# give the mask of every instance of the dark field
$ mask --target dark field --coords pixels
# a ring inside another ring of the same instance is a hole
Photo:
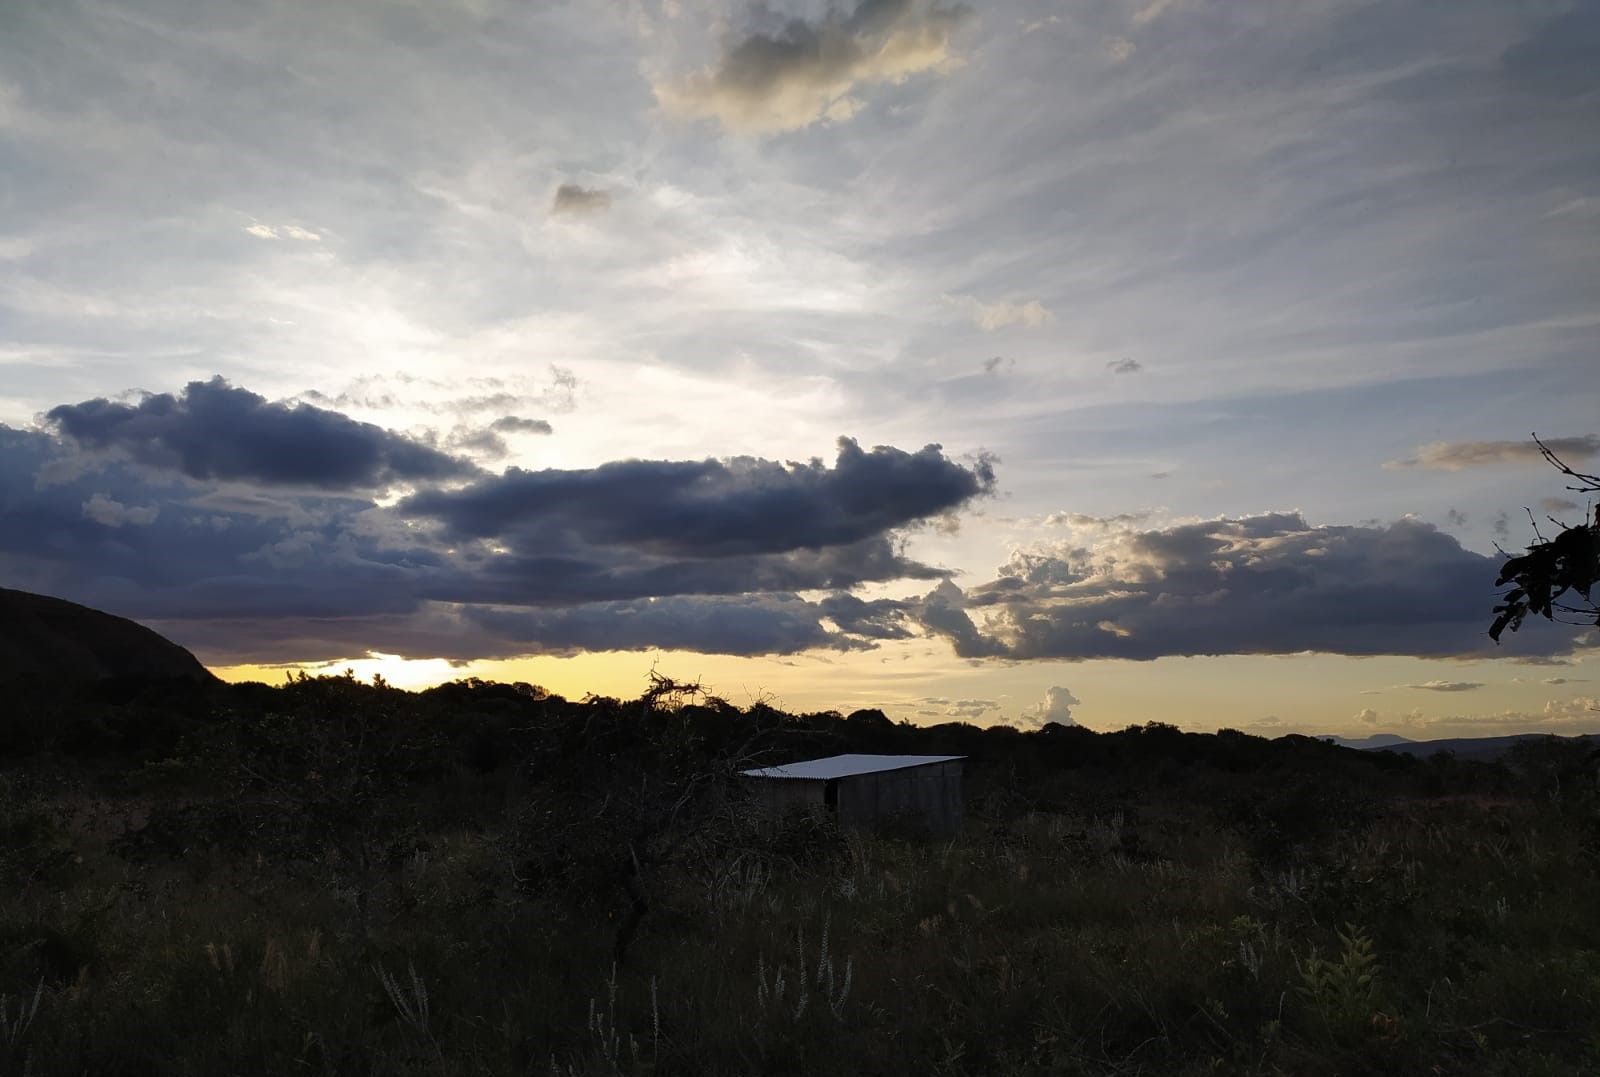
[[[568,702],[525,686],[460,683],[417,694],[330,677],[275,687],[109,688],[90,698],[43,690],[11,693],[0,742],[0,1074],[52,1074],[986,1074],[1576,1074],[1600,1072],[1600,802],[1588,746],[1554,741],[1524,744],[1498,764],[1362,754],[1307,739],[1187,734],[1158,723],[1116,732],[896,726],[875,712],[790,716],[761,705],[742,710],[658,680],[642,700]],[[954,841],[929,841],[910,826],[872,837],[838,833],[824,817],[760,821],[744,801],[737,768],[849,751],[967,754],[965,825]]]

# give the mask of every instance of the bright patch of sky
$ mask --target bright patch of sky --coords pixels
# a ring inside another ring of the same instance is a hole
[[[218,665],[361,658],[365,648],[327,622],[346,615],[375,632],[366,649],[471,670],[514,671],[571,692],[635,693],[654,647],[736,699],[739,685],[775,690],[793,707],[882,706],[900,718],[1030,722],[1051,714],[1103,728],[1145,719],[1303,731],[1576,729],[1600,682],[1592,639],[1539,623],[1497,652],[1486,641],[1496,543],[1512,549],[1531,537],[1523,506],[1574,518],[1557,477],[1527,448],[1530,430],[1559,440],[1573,464],[1595,464],[1600,332],[1600,8],[1590,2],[1282,5],[1159,0],[963,5],[917,0],[766,4],[638,0],[564,6],[505,2],[65,0],[0,7],[0,422],[27,433],[0,463],[8,516],[29,533],[0,548],[0,584],[33,585],[150,620]],[[704,573],[717,538],[664,522],[700,502],[659,500],[653,526],[493,478],[508,467],[556,470],[566,497],[639,496],[600,464],[739,459],[831,462],[785,479],[753,465],[705,472],[737,541]],[[462,508],[406,500],[429,483],[557,505],[568,534],[507,514],[492,535]],[[106,542],[103,567],[148,534],[182,557],[194,528],[211,535],[206,572],[105,567],[92,577],[64,551]],[[358,453],[337,476],[266,459],[306,436]],[[831,531],[787,548],[750,521],[775,499]],[[557,554],[607,582],[573,597],[545,580]],[[915,503],[876,515],[855,505],[914,471]],[[269,602],[265,565],[318,602]],[[172,395],[168,413],[86,407],[141,401],[135,390]],[[837,438],[902,450],[853,465]],[[218,635],[230,585],[244,610]]]

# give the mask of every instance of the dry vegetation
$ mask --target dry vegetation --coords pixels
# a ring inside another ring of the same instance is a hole
[[[644,700],[565,702],[524,686],[460,684],[417,695],[336,678],[287,685],[22,697],[0,736],[13,748],[0,777],[0,946],[0,1074],[438,1073],[678,1074],[1591,1073],[1600,1071],[1600,813],[1586,748],[1533,744],[1503,766],[1365,756],[1308,740],[1186,735],[1161,724],[1110,733],[897,727],[875,714],[793,716],[656,692]],[[741,803],[734,765],[850,750],[967,753],[969,821],[955,841],[842,835],[812,818],[759,826]]]

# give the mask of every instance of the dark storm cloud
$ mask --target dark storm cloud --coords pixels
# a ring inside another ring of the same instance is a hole
[[[132,405],[99,398],[51,409],[46,416],[56,429],[86,451],[119,453],[142,465],[178,471],[195,480],[233,480],[334,489],[376,488],[389,484],[463,477],[478,472],[474,465],[404,436],[314,405],[274,403],[249,390],[235,387],[219,376],[205,382],[190,382],[180,394],[151,394]]]
[[[575,184],[563,183],[558,187],[552,203],[551,212],[555,214],[582,215],[601,213],[609,209],[612,203],[612,196],[604,190],[588,188]]]
[[[1309,526],[1299,514],[1285,513],[1140,530],[1123,524],[1087,529],[1052,547],[1017,553],[996,579],[964,591],[947,580],[908,611],[929,631],[949,638],[960,656],[1023,659],[1155,658],[1180,655],[1323,653],[1455,657],[1570,650],[1576,644],[1571,633],[1526,632],[1507,649],[1495,649],[1485,635],[1498,559],[1473,553],[1430,525],[1410,518],[1379,526]]]
[[[865,452],[850,438],[840,438],[833,469],[814,458],[809,464],[782,463],[745,457],[691,462],[628,460],[583,470],[509,471],[453,491],[427,490],[408,497],[399,508],[408,515],[436,519],[458,537],[489,538],[531,531],[545,537],[564,532],[592,546],[625,546],[645,554],[728,557],[849,545],[957,508],[993,490],[993,463],[982,459],[968,468],[949,460],[935,444],[913,453],[882,445]]]
[[[395,436],[319,409],[268,406],[256,395],[215,382],[192,385],[181,397],[147,398],[136,407],[96,401],[52,411],[58,433],[0,428],[0,580],[148,621],[211,661],[295,661],[357,656],[367,651],[460,659],[596,649],[679,647],[734,654],[858,649],[909,634],[897,603],[865,601],[843,592],[866,582],[942,578],[944,572],[904,557],[895,531],[950,512],[994,486],[991,463],[955,464],[934,445],[914,454],[883,446],[867,452],[845,439],[833,467],[740,459],[718,462],[629,461],[584,471],[513,473],[454,495],[435,490],[411,500],[435,510],[434,517],[345,492],[310,493],[307,472],[274,470],[238,448],[261,454],[297,412],[314,411],[307,435],[332,452],[341,432],[376,440],[383,452],[359,474],[371,478],[395,470]],[[261,430],[207,455],[190,443],[198,430],[217,430],[213,391]],[[498,520],[494,534],[466,534],[461,523]],[[799,591],[841,591],[817,603],[796,597]],[[538,429],[535,420],[513,419],[517,429]],[[83,448],[119,449],[86,457]]]

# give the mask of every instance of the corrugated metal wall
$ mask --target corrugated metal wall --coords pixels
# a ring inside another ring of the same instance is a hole
[[[935,836],[950,836],[959,829],[962,817],[961,761],[948,761],[926,765],[845,777],[829,781],[761,778],[755,779],[758,801],[768,810],[781,812],[809,807],[826,810],[830,801],[835,803],[840,825],[871,830],[898,822],[924,827]]]
[[[959,828],[962,813],[961,790],[961,762],[951,761],[839,779],[838,796],[839,819],[842,825],[876,828],[900,819],[924,825],[934,834],[950,835]]]

